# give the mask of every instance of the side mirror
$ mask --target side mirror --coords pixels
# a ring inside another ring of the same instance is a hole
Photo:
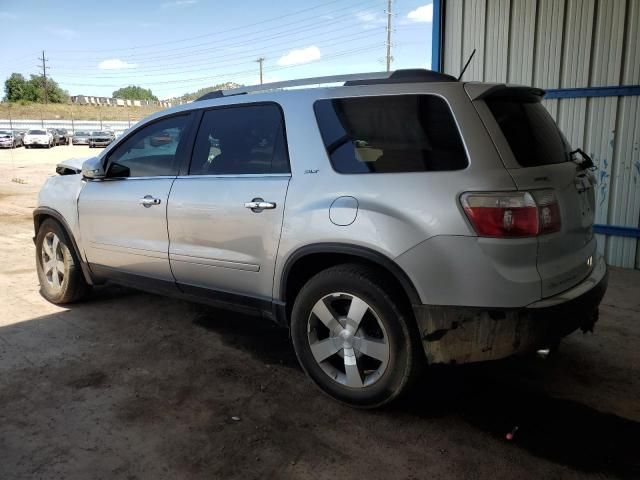
[[[87,160],[82,164],[82,174],[83,178],[88,179],[102,179],[106,177],[106,173],[102,165],[101,161],[98,157],[94,157]]]

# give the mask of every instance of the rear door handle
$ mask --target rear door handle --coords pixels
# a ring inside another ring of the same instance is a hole
[[[264,201],[262,198],[254,198],[252,201],[244,203],[245,208],[251,209],[253,212],[258,213],[266,209],[275,209],[277,203]]]
[[[154,205],[158,205],[161,204],[161,199],[152,197],[151,195],[146,195],[146,196],[139,200],[139,204],[142,205],[146,208],[148,208]]]

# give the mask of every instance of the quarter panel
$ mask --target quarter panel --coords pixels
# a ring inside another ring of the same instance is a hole
[[[540,281],[535,262],[537,243],[535,239],[494,239],[463,236],[438,236],[425,241],[397,258],[396,261],[414,283],[424,304],[475,307],[502,308],[523,307],[541,298]]]

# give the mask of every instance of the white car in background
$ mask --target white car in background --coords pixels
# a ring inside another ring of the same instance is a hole
[[[27,131],[24,137],[23,141],[25,148],[30,148],[36,146],[43,146],[47,148],[51,148],[54,144],[54,139],[52,134],[48,130],[42,129],[35,129]]]

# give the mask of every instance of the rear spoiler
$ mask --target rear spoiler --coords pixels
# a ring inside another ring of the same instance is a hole
[[[475,83],[471,82],[465,83],[464,87],[471,100],[480,100],[490,96],[493,97],[516,97],[531,102],[536,102],[542,100],[547,91],[538,88],[516,85],[497,84]]]

